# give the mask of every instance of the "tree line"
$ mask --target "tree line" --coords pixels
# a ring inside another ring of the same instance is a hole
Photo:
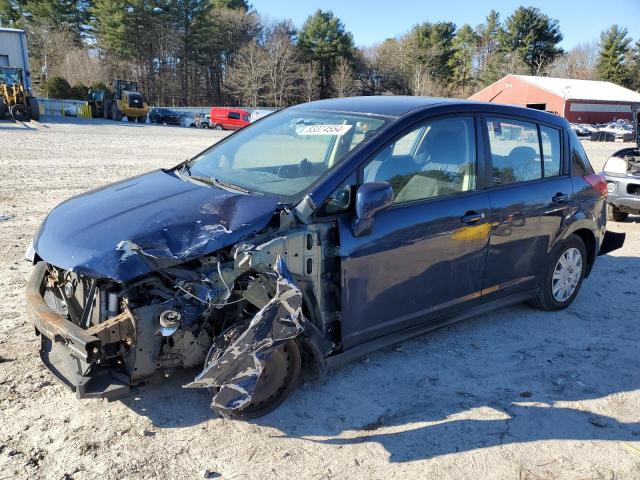
[[[283,107],[295,103],[334,96],[398,94],[466,97],[509,73],[609,80],[634,89],[640,88],[640,41],[633,42],[626,29],[615,24],[601,34],[599,41],[585,42],[566,52],[559,46],[563,38],[558,22],[534,7],[520,7],[504,20],[492,9],[481,24],[456,26],[453,22],[421,22],[402,35],[368,47],[355,47],[353,37],[341,20],[330,11],[316,10],[298,29],[290,20],[268,21],[251,8],[246,0],[0,0],[1,25],[27,29],[33,80],[42,95],[83,97],[89,84],[103,88],[111,78],[136,80],[151,103],[163,105],[233,105]]]

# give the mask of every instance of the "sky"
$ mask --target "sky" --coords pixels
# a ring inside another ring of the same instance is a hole
[[[473,26],[483,22],[486,15],[492,8],[497,10],[505,20],[519,5],[538,7],[542,12],[559,21],[560,30],[564,36],[561,46],[567,50],[580,43],[598,39],[601,31],[616,23],[626,28],[634,41],[640,39],[640,0],[540,0],[533,2],[510,0],[493,0],[489,3],[478,0],[327,0],[320,1],[298,0],[249,0],[255,10],[262,15],[273,20],[290,18],[298,28],[303,24],[306,18],[318,9],[333,11],[343,22],[347,30],[352,32],[356,46],[369,46],[391,37],[396,37],[410,30],[413,25],[426,21],[451,21],[459,27],[468,22]]]

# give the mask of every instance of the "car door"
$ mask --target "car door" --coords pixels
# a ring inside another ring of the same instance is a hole
[[[229,129],[236,130],[240,128],[240,124],[239,126],[241,116],[239,112],[235,111],[229,111],[227,117],[227,125],[224,127]]]
[[[360,171],[360,182],[388,181],[394,189],[394,206],[375,215],[373,232],[357,238],[351,228],[353,216],[343,216],[339,221],[342,293],[342,340],[345,349],[366,341],[439,317],[456,312],[479,302],[488,244],[489,199],[478,181],[478,151],[479,130],[474,115],[460,115],[426,120],[417,124],[391,142],[365,163]]]
[[[491,231],[482,301],[486,302],[499,297],[536,288],[544,271],[546,271],[548,254],[558,238],[569,209],[573,188],[563,161],[563,137],[561,128],[538,124],[530,120],[504,117],[485,117],[482,122],[485,137],[487,174],[491,181],[487,188],[491,210]]]

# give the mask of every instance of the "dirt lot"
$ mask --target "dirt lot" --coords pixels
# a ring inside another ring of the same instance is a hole
[[[38,341],[26,317],[23,292],[30,268],[22,256],[37,226],[52,207],[69,196],[143,171],[172,165],[212,143],[221,133],[159,126],[96,124],[67,121],[18,126],[0,121],[0,478],[105,479],[136,478],[201,478],[206,468],[213,478],[303,478],[556,479],[640,479],[640,272],[640,217],[634,217],[622,224],[610,224],[610,229],[628,232],[624,249],[600,258],[575,303],[561,313],[543,313],[522,304],[476,318],[378,353],[334,373],[329,378],[304,385],[281,408],[256,422],[246,423],[215,418],[209,408],[207,392],[180,389],[196,372],[179,372],[163,382],[156,380],[120,402],[79,401],[45,369],[37,356]],[[585,144],[596,169],[619,144]]]

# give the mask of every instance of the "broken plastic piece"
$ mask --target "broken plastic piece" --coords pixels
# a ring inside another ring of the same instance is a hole
[[[302,293],[293,280],[282,258],[278,255],[275,262],[276,294],[253,318],[245,331],[220,355],[212,361],[205,368],[186,388],[205,387],[217,389],[212,401],[214,407],[230,410],[242,408],[249,404],[265,365],[274,349],[285,342],[298,336],[304,331],[302,308]]]

